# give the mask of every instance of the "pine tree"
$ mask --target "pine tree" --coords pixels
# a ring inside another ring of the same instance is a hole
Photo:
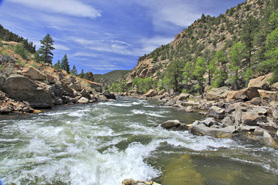
[[[221,87],[225,85],[225,82],[227,78],[227,58],[223,50],[219,50],[221,51],[217,51],[213,59],[215,64],[220,67],[215,69],[214,78],[213,86],[216,87]]]
[[[54,69],[61,69],[61,64],[59,59],[58,62],[54,65]]]
[[[84,71],[82,68],[80,75],[79,73],[79,77],[81,78],[84,78],[84,74],[85,76]]]
[[[246,47],[244,43],[238,42],[236,43],[235,43],[229,53],[230,61],[229,67],[234,74],[232,77],[231,81],[235,90],[238,90],[239,86],[239,82],[238,81],[240,77],[239,70],[243,68],[242,60],[247,57],[246,52]]]
[[[246,61],[248,65],[249,69],[251,67],[251,63],[252,51],[254,43],[254,34],[257,33],[257,29],[259,21],[254,18],[255,17],[248,16],[247,21],[246,19],[245,24],[242,30],[241,35],[241,39],[245,44],[247,49],[248,55],[246,59]]]
[[[77,70],[75,66],[76,65],[73,65],[72,70],[69,72],[73,75],[77,75]]]
[[[266,59],[263,63],[263,66],[270,71],[274,72],[273,73],[272,80],[271,78],[271,83],[274,83],[278,81],[278,28],[277,28],[269,34],[268,35],[266,39],[266,49],[265,56],[267,60]]]
[[[183,77],[182,75],[182,71],[184,67],[184,62],[183,62],[180,60],[176,59],[175,61],[174,59],[168,67],[166,71],[165,79],[166,78],[168,78],[168,80],[164,80],[168,82],[169,82],[170,88],[173,88],[175,92],[178,92],[180,88],[180,87],[179,83],[182,82]]]
[[[52,50],[56,49],[53,46],[54,41],[53,41],[52,37],[48,34],[43,38],[44,39],[39,42],[41,42],[41,46],[39,50],[39,54],[40,53],[42,58],[45,63],[48,63],[52,65],[52,63],[53,55]]]
[[[70,72],[70,68],[68,60],[66,53],[62,59],[61,64],[61,69],[65,70],[68,74]]]
[[[203,57],[199,57],[196,62],[193,74],[194,78],[196,78],[198,82],[198,86],[197,90],[198,89],[200,94],[202,94],[204,91],[204,83],[205,79],[203,77],[206,72],[206,66],[207,66],[204,58]]]

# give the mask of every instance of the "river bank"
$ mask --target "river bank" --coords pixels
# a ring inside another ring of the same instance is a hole
[[[197,112],[200,114],[205,115],[208,119],[192,123],[193,124],[188,125],[189,132],[193,134],[202,136],[206,135],[218,138],[238,138],[252,140],[278,149],[278,102],[277,104],[278,97],[277,84],[269,85],[268,79],[272,74],[267,75],[258,77],[258,78],[251,80],[247,88],[237,91],[232,91],[226,87],[215,89],[207,89],[206,93],[202,96],[195,96],[185,93],[177,95],[172,95],[164,90],[158,92],[155,90],[151,90],[144,95],[137,95],[135,90],[123,95],[148,99],[152,99],[161,102],[161,104],[173,107],[186,112]],[[173,129],[176,129],[179,125],[173,123]]]

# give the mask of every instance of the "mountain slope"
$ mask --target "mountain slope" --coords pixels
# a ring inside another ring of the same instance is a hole
[[[130,72],[130,70],[116,70],[103,74],[96,74],[94,75],[95,79],[93,80],[98,83],[103,84],[103,86],[108,86],[117,81],[122,79],[126,74]]]
[[[229,53],[234,44],[238,42],[244,43],[246,47],[246,54],[242,62],[245,64],[241,66],[240,77],[239,81],[240,83],[238,88],[243,88],[247,83],[243,79],[247,76],[247,81],[251,78],[270,71],[264,69],[261,64],[265,59],[264,53],[266,37],[274,28],[269,24],[269,20],[273,12],[277,11],[277,0],[264,1],[260,0],[249,0],[226,11],[226,13],[216,17],[202,15],[202,17],[180,33],[176,35],[174,41],[166,45],[161,46],[149,54],[140,57],[137,66],[124,78],[128,81],[127,88],[131,88],[135,84],[131,82],[136,78],[144,78],[151,77],[157,82],[154,88],[167,88],[166,85],[161,85],[165,77],[169,78],[169,65],[178,60],[182,62],[184,67],[188,62],[193,68],[187,73],[193,73],[196,62],[199,57],[203,57],[207,64],[206,68],[208,68],[211,60],[215,58],[215,53],[219,51],[223,52],[226,58],[224,64],[220,64],[216,61],[214,68],[220,70],[225,65],[227,76],[224,85],[232,86],[233,71],[229,69],[230,63],[230,58]],[[186,85],[184,81],[183,69],[178,73],[183,79],[178,82],[179,86],[176,90],[180,91],[185,88],[189,84],[196,86],[196,77],[191,75]],[[203,86],[211,85],[208,77],[211,71],[207,70],[203,77],[205,79]],[[190,87],[188,90],[192,91],[197,88]],[[216,75],[214,76],[211,80],[216,81]]]

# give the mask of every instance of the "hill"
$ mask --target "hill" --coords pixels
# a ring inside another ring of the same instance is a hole
[[[137,66],[129,73],[124,77],[127,82],[120,91],[125,91],[136,88],[141,93],[145,93],[149,88],[160,89],[173,90],[177,92],[185,91],[193,93],[203,93],[205,88],[209,86],[217,87],[226,86],[237,89],[246,87],[250,79],[266,73],[271,72],[273,68],[265,62],[268,58],[266,52],[268,49],[267,37],[277,28],[278,12],[277,14],[278,5],[277,0],[271,0],[267,1],[259,0],[248,0],[246,2],[227,10],[225,14],[217,17],[212,17],[209,15],[203,15],[191,25],[180,33],[176,35],[174,41],[166,45],[161,46],[150,53],[140,57]],[[113,85],[120,87],[119,83]],[[232,55],[231,51],[236,53]]]
[[[38,63],[34,61],[35,56],[25,48],[23,43],[20,43],[12,41],[0,41],[0,114],[7,114],[12,112],[23,113],[37,112],[32,108],[50,108],[56,105],[79,103],[87,103],[106,99],[101,95],[102,89],[101,85],[91,81],[83,79],[71,74],[68,74],[65,70],[59,69],[55,69],[47,63]]]
[[[104,87],[109,86],[113,83],[117,81],[122,79],[126,74],[130,72],[130,70],[116,70],[103,74],[95,74],[94,77],[95,82],[102,84],[103,84]]]

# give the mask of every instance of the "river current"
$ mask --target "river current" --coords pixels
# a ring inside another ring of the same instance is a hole
[[[120,185],[122,180],[129,178],[133,178],[137,180],[144,180],[157,177],[156,181],[165,185],[274,185],[278,184],[278,151],[252,142],[227,139],[219,139],[203,136],[194,136],[185,131],[169,131],[157,126],[167,120],[177,119],[184,123],[190,124],[196,120],[203,119],[200,115],[193,113],[187,113],[167,107],[161,106],[155,102],[130,98],[120,98],[116,101],[84,105],[60,106],[38,115],[16,116],[0,116],[0,176],[6,184],[57,184],[88,185]]]

